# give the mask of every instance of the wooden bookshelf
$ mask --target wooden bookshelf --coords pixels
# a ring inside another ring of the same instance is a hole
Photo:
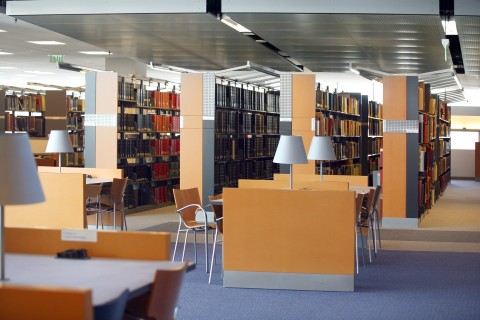
[[[362,131],[364,127],[366,132],[362,132],[362,137],[367,136],[366,143],[366,149],[362,149],[362,155],[366,154],[367,157],[362,156],[363,163],[362,164],[362,175],[368,175],[369,177],[370,185],[374,185],[373,180],[377,178],[372,176],[374,172],[380,171],[380,154],[383,147],[383,104],[373,101],[367,101],[368,108],[362,108],[362,123],[366,123],[366,126],[362,126]],[[367,113],[366,120],[363,114]],[[364,137],[362,141],[365,141]]]
[[[18,132],[26,132],[32,137],[44,137],[46,133],[45,122],[46,99],[45,95],[37,94],[6,94],[5,91],[2,95],[3,101],[2,116],[4,116],[4,128],[5,132],[17,133]]]
[[[76,167],[80,167],[84,166],[84,157],[85,135],[84,121],[85,107],[84,100],[77,97],[72,96],[68,95],[66,98],[66,129],[68,130],[74,151],[75,152],[71,154],[67,154],[66,159],[66,166]]]

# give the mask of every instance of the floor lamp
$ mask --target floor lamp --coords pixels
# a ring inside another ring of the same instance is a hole
[[[0,147],[2,151],[2,155],[0,158],[0,282],[5,281],[5,261],[4,257],[5,251],[4,221],[5,205],[16,205],[29,204],[43,202],[45,199],[30,144],[28,135],[24,133],[10,134],[0,133]]]
[[[302,138],[301,136],[289,136],[282,135],[280,138],[273,161],[274,163],[285,164],[290,164],[290,190],[293,186],[292,165],[295,164],[306,164],[308,163]]]
[[[323,160],[336,160],[336,158],[333,147],[331,137],[329,136],[314,136],[312,139],[307,158],[310,160],[320,160],[320,181],[323,181]]]
[[[50,153],[59,153],[59,173],[61,173],[62,157],[62,153],[72,153],[74,152],[70,138],[68,132],[65,130],[51,130],[49,137],[47,146],[45,152]]]

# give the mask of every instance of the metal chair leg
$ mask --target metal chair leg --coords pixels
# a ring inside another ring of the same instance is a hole
[[[208,256],[208,228],[209,227],[205,226],[205,260],[206,270],[207,274],[209,272],[208,261],[209,261]]]
[[[174,250],[173,254],[172,261],[175,261],[175,259],[177,248],[179,237],[181,230],[180,232],[181,226],[180,222],[177,230],[177,234],[175,243]]]
[[[188,233],[190,229],[186,229],[185,234],[184,249],[183,247],[182,260],[181,260],[183,263],[184,259],[186,248]],[[195,251],[195,264],[197,263],[196,254],[196,248]],[[195,229],[194,232],[195,234]]]
[[[213,270],[213,267],[215,259],[215,254],[217,239],[218,230],[216,227],[215,231],[213,243],[213,247],[211,263],[210,268],[209,279],[208,283],[210,284],[211,283],[211,279]]]

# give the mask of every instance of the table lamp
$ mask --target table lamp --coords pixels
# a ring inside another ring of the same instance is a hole
[[[302,138],[301,136],[291,136],[281,135],[280,138],[273,161],[275,163],[286,164],[290,164],[290,190],[293,186],[292,165],[295,164],[304,164],[308,163]]]
[[[309,151],[307,156],[309,160],[320,160],[320,181],[323,181],[323,160],[336,160],[336,157],[332,143],[331,136],[314,136],[312,139]]]
[[[59,153],[59,171],[61,174],[62,153],[72,153],[74,152],[70,138],[66,130],[51,130],[49,137],[47,146],[45,152],[50,153]]]
[[[28,135],[24,133],[10,134],[0,133],[0,147],[2,151],[0,158],[0,282],[5,281],[5,267],[4,254],[5,250],[4,239],[4,205],[14,205],[29,204],[43,202],[45,199],[30,144]]]

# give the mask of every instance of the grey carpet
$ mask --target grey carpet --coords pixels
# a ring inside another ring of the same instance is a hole
[[[208,274],[205,273],[203,261],[199,261],[197,268],[186,275],[179,302],[178,320],[189,319],[207,319],[212,320],[235,319],[241,320],[262,319],[288,320],[331,319],[363,319],[368,320],[387,319],[391,320],[422,319],[480,319],[480,254],[473,253],[391,251],[383,250],[373,263],[366,266],[355,279],[355,293],[249,289],[223,288],[220,272],[220,265],[214,270],[212,284],[208,286]],[[186,257],[193,259],[192,247],[189,243]],[[203,259],[202,250],[200,245],[199,252],[199,259]],[[221,248],[217,252],[220,257]]]
[[[155,231],[164,232],[177,233],[178,229],[178,222],[168,222],[166,223],[160,224],[145,228],[144,228],[138,231]]]

